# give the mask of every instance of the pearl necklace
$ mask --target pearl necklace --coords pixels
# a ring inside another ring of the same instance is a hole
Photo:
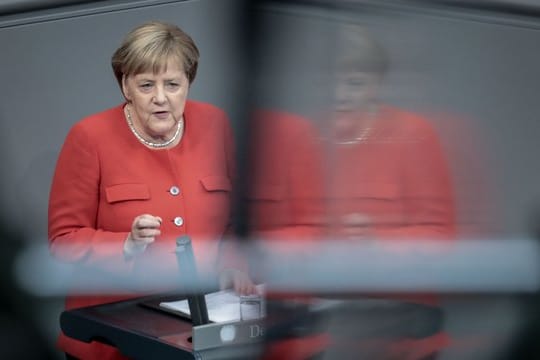
[[[359,133],[355,138],[348,140],[338,141],[340,140],[335,140],[332,142],[336,145],[353,145],[366,142],[367,140],[371,138],[374,127],[373,123],[376,121],[376,117],[379,110],[378,109],[377,105],[373,105],[367,110],[366,115],[366,120],[367,124],[365,124],[363,128],[358,131]]]
[[[373,128],[369,127],[368,128],[362,129],[360,133],[360,135],[355,138],[350,140],[340,141],[334,141],[334,144],[339,145],[352,145],[364,142],[369,139]]]
[[[165,142],[161,143],[156,143],[148,141],[141,136],[137,131],[134,126],[130,112],[128,107],[126,107],[127,120],[129,128],[138,140],[142,143],[150,147],[155,148],[162,148],[166,147],[171,144],[178,139],[180,133],[183,133],[184,124],[183,117],[178,121],[177,128],[173,137]]]

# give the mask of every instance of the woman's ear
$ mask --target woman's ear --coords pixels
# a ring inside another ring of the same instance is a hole
[[[124,96],[128,102],[131,102],[131,100],[127,85],[127,80],[126,75],[122,75],[122,91]]]

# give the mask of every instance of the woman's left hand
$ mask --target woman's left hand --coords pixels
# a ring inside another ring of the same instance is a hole
[[[249,295],[257,293],[256,288],[248,274],[239,270],[233,269],[225,269],[220,273],[219,280],[220,289],[232,288],[240,295]]]

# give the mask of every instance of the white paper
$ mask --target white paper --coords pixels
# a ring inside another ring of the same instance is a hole
[[[240,297],[236,294],[234,290],[224,290],[207,294],[206,293],[205,297],[209,320],[213,322],[221,322],[240,321]],[[187,299],[183,300],[168,302],[164,302],[160,303],[160,306],[166,309],[177,311],[185,314],[190,315],[189,305]],[[264,290],[262,286],[258,284],[257,289],[258,293],[262,294]],[[261,308],[261,316],[263,315],[263,311]]]

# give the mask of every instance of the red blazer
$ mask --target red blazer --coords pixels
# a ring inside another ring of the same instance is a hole
[[[387,107],[382,109],[369,137],[355,144],[325,146],[326,157],[322,157],[313,141],[316,137],[305,120],[293,115],[273,112],[259,114],[256,145],[258,170],[253,178],[252,213],[254,217],[254,230],[264,236],[294,240],[285,242],[284,252],[291,250],[299,262],[302,251],[309,251],[310,246],[303,241],[298,246],[298,238],[310,237],[316,242],[324,234],[330,239],[344,237],[348,232],[346,221],[356,214],[369,219],[366,229],[366,240],[435,239],[448,239],[454,235],[454,212],[452,188],[445,158],[436,134],[427,121],[418,115]],[[264,359],[306,359],[332,345],[342,347],[347,340],[333,334],[320,333],[313,336],[284,340],[272,344],[265,353]],[[410,359],[422,358],[448,345],[449,339],[445,333],[437,333],[422,340],[402,339],[393,342],[388,349],[378,346],[390,357],[395,356]],[[396,297],[399,299],[432,304],[437,302],[436,297],[427,294]],[[346,345],[351,346],[349,355],[365,353],[373,343],[359,342]]]
[[[392,247],[392,240],[412,239],[439,240],[451,239],[455,233],[453,194],[445,157],[435,132],[429,123],[420,116],[390,107],[383,107],[367,138],[356,143],[324,146],[328,153],[325,161],[317,160],[325,165],[323,172],[315,167],[306,167],[306,161],[291,162],[302,153],[304,159],[317,159],[305,152],[295,152],[293,144],[302,144],[298,139],[271,147],[274,161],[264,162],[270,164],[263,179],[275,179],[274,183],[291,185],[283,188],[292,192],[285,196],[273,198],[274,202],[255,204],[261,207],[266,206],[266,215],[270,214],[272,207],[280,207],[278,213],[285,213],[287,201],[296,204],[310,204],[299,200],[318,191],[325,207],[326,241],[351,236],[350,221],[356,217],[365,219],[365,235],[360,237],[351,237],[350,241],[379,241]],[[401,339],[382,345],[359,339],[357,343],[344,344],[348,339],[323,333],[308,337],[289,339],[273,344],[265,354],[265,359],[305,359],[331,346],[350,346],[348,356],[364,354],[374,345],[381,351],[381,358],[421,359],[449,345],[448,335],[442,331],[423,339]],[[436,296],[429,294],[396,295],[397,299],[436,305]],[[312,203],[313,208],[297,206],[303,215],[319,213],[320,203]],[[295,134],[282,125],[281,132],[283,138],[289,133]],[[327,178],[326,187],[321,188],[318,179]],[[286,171],[282,168],[284,164],[296,164]],[[388,294],[368,294],[374,296],[388,297]],[[294,246],[293,242],[286,242],[287,246]],[[288,216],[288,220],[299,218]],[[305,246],[300,250],[309,251]],[[266,130],[264,134],[274,134]],[[287,176],[293,176],[287,182]]]
[[[171,149],[155,150],[145,147],[132,134],[125,120],[122,105],[88,117],[74,125],[67,136],[58,160],[50,194],[49,209],[49,231],[50,251],[59,259],[95,267],[119,276],[132,274],[144,260],[145,255],[157,248],[170,248],[169,258],[159,263],[145,264],[147,269],[174,266],[175,238],[185,234],[191,236],[197,260],[212,263],[215,258],[203,245],[217,243],[228,227],[230,212],[231,179],[234,172],[234,161],[232,132],[225,114],[217,108],[203,103],[187,101],[184,114],[185,134],[179,145]],[[123,259],[123,246],[135,217],[145,212],[163,218],[160,235],[139,258]],[[59,344],[63,351],[84,359],[115,358],[119,355],[113,348],[100,344],[87,345],[61,335]],[[66,309],[92,305],[130,297],[128,289],[117,289],[126,292],[126,296],[67,296]],[[146,272],[138,271],[142,282]],[[179,187],[179,193],[170,190],[174,186]]]
[[[437,136],[430,124],[420,116],[390,107],[383,107],[366,139],[355,144],[345,145],[335,145],[332,161],[328,161],[329,187],[329,213],[333,221],[333,233],[339,235],[354,214],[366,216],[369,223],[369,235],[382,239],[452,238],[455,234],[454,204],[452,187],[446,160]]]
[[[429,122],[419,115],[389,107],[382,107],[370,132],[364,140],[354,144],[344,145],[335,145],[332,161],[328,161],[329,187],[329,216],[331,220],[330,235],[339,237],[350,233],[346,223],[356,216],[364,216],[367,223],[365,239],[385,242],[392,248],[392,241],[407,240],[445,241],[455,237],[455,220],[454,197],[447,162],[437,135]],[[398,358],[411,359],[420,359],[449,345],[449,339],[446,333],[441,332],[420,340],[404,339],[395,342],[388,350]],[[438,303],[437,297],[431,294],[396,295],[398,299],[433,305]]]

